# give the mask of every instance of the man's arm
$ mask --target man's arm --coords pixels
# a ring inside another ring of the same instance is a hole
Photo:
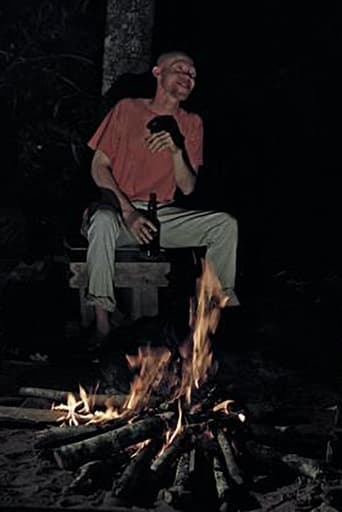
[[[184,151],[175,144],[169,132],[165,131],[161,131],[153,134],[146,138],[146,142],[151,152],[157,152],[166,149],[170,151],[172,157],[174,170],[175,179],[177,185],[184,195],[189,195],[194,190],[197,178],[197,174],[189,162],[186,161]]]
[[[116,196],[120,204],[122,214],[124,218],[134,211],[134,208],[131,204],[127,197],[122,193],[117,184],[112,174],[111,168],[111,164],[110,160],[107,155],[100,150],[96,150],[92,161],[91,168],[91,174],[94,181],[98,187],[106,188],[112,191]]]
[[[106,188],[112,191],[116,196],[120,204],[122,216],[127,226],[140,244],[147,243],[153,238],[152,232],[157,231],[154,225],[142,214],[137,210],[134,207],[124,193],[119,188],[112,174],[110,160],[107,155],[100,150],[96,150],[91,165],[91,174],[94,181],[98,187]]]

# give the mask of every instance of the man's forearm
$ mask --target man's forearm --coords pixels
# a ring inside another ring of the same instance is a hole
[[[173,161],[175,178],[177,185],[183,193],[183,194],[188,195],[194,190],[197,178],[196,174],[192,169],[186,162],[184,158],[183,154],[181,150],[173,153]]]
[[[127,197],[123,194],[116,183],[114,178],[109,167],[103,164],[92,165],[91,174],[95,182],[98,187],[106,188],[113,191],[117,198],[120,204],[121,209],[124,216],[132,212],[134,209]]]

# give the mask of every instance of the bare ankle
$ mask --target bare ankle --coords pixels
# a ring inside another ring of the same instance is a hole
[[[110,326],[109,315],[108,311],[105,310],[99,306],[95,306],[96,322],[96,327],[98,332],[102,335],[107,335],[110,331]]]

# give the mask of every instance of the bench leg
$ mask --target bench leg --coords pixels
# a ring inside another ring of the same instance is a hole
[[[131,317],[134,321],[138,318],[145,316],[158,316],[158,288],[149,286],[150,287],[136,287],[131,289]]]

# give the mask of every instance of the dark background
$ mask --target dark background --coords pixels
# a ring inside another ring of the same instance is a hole
[[[202,114],[205,125],[205,163],[200,173],[197,191],[188,201],[191,206],[223,209],[237,216],[240,228],[239,261],[239,281],[248,288],[263,287],[273,276],[285,271],[297,276],[314,279],[340,273],[340,190],[339,186],[341,89],[340,69],[342,46],[342,6],[336,1],[317,7],[278,1],[228,3],[164,0],[156,2],[155,25],[152,49],[153,58],[165,50],[182,49],[193,54],[198,70],[198,84],[187,106]],[[85,145],[103,113],[119,96],[147,94],[152,88],[150,76],[122,77],[104,100],[101,96],[101,69],[106,3],[93,0],[41,0],[21,2],[13,0],[0,8],[0,79],[1,109],[0,248],[2,260],[33,261],[62,253],[65,234],[79,229],[81,211],[96,194],[89,176],[90,152]]]

